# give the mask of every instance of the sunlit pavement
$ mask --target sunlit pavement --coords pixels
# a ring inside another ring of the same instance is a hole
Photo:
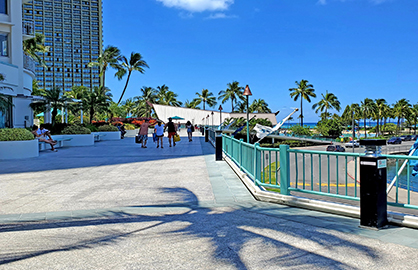
[[[164,149],[158,148],[150,141],[146,150],[135,143],[133,137],[118,141],[101,141],[90,147],[63,148],[56,152],[42,152],[39,158],[11,161],[0,161],[0,269],[279,269],[283,268],[312,269],[415,269],[418,262],[418,230],[391,226],[379,231],[358,228],[359,221],[355,219],[256,201],[225,162],[215,160],[213,147],[201,137],[196,137],[190,143],[182,132],[182,142],[170,148],[165,137]]]

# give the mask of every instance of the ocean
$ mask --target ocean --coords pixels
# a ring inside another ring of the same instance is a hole
[[[289,128],[296,125],[300,125],[299,124],[298,122],[287,122],[283,124],[282,128]],[[306,126],[310,128],[315,128],[317,124],[317,122],[307,122],[303,125]],[[377,122],[369,121],[367,121],[366,124],[367,127],[373,127],[377,125]],[[360,121],[360,127],[362,128],[364,124],[363,121]],[[396,122],[386,122],[388,123],[392,123],[397,124]]]

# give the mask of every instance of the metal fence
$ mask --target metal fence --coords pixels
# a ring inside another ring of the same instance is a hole
[[[223,134],[222,145],[224,153],[236,163],[258,186],[287,195],[292,191],[349,200],[359,200],[360,193],[359,162],[361,154],[344,152],[345,153],[291,149],[286,145],[282,145],[278,148],[264,148],[257,144],[250,144]],[[418,209],[418,186],[418,182],[411,177],[409,160],[418,160],[418,157],[385,155],[392,169],[388,169],[388,184],[392,181],[402,164],[406,163],[404,172],[396,180],[393,188],[388,194],[388,205],[407,208]]]

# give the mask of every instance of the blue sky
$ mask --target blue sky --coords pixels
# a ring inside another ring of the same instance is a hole
[[[143,75],[137,72],[132,75],[124,99],[140,94],[140,88],[144,86],[156,87],[165,84],[178,95],[180,101],[191,100],[204,88],[210,90],[216,97],[220,90],[226,89],[228,83],[237,80],[241,86],[249,85],[253,95],[249,100],[263,98],[273,111],[280,110],[279,121],[301,103],[290,98],[288,89],[295,87],[295,81],[308,80],[314,87],[317,98],[310,103],[303,102],[305,122],[317,122],[318,117],[311,108],[327,90],[337,96],[342,106],[341,114],[346,105],[358,103],[366,98],[385,98],[390,105],[405,97],[412,104],[418,103],[418,0],[211,0],[129,0],[117,1],[103,0],[104,44],[118,46],[124,55],[129,56],[131,52],[140,52],[150,67]],[[106,84],[111,90],[117,102],[126,80],[119,81],[113,77],[114,71],[110,70],[106,76]],[[231,106],[229,101],[222,105],[225,111],[231,111]],[[220,100],[215,108],[219,108]]]

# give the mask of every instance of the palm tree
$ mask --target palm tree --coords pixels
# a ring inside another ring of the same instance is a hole
[[[336,109],[339,112],[341,110],[340,103],[335,95],[326,91],[325,97],[322,93],[322,99],[317,103],[313,104],[312,109],[315,109],[316,107],[315,113],[322,112],[326,111],[325,112],[324,116],[326,120],[328,117],[328,110],[332,109]]]
[[[184,105],[185,108],[200,109],[197,105],[195,101],[193,99],[192,101],[186,100],[185,104]]]
[[[119,99],[118,104],[120,103],[127,88],[129,81],[131,75],[133,71],[137,71],[143,74],[145,72],[144,67],[145,67],[149,68],[148,64],[144,61],[140,53],[136,53],[132,52],[130,56],[129,61],[128,60],[124,55],[119,58],[120,62],[116,65],[118,69],[117,74],[116,72],[116,76],[120,81],[126,74],[127,73],[128,74],[125,86]]]
[[[159,104],[172,106],[176,107],[180,107],[182,104],[182,102],[177,100],[177,94],[171,91],[166,91],[168,92],[164,92],[164,95],[160,97]]]
[[[268,107],[268,104],[264,101],[266,100],[260,99],[252,101],[254,102],[249,106],[249,111],[253,113],[255,112],[260,113],[271,113],[271,111]]]
[[[379,136],[380,134],[380,128],[381,124],[380,121],[383,117],[385,109],[386,109],[387,103],[385,99],[376,99],[375,102],[376,105],[375,110],[375,117],[377,121],[376,131],[376,135]]]
[[[418,120],[418,104],[414,104],[411,109],[410,111],[411,113],[411,120],[412,120],[411,122],[414,126],[414,135],[416,135],[417,124]]]
[[[135,115],[139,116],[143,116],[150,117],[151,115],[151,107],[149,104],[155,103],[157,99],[157,92],[154,88],[150,87],[142,87],[140,90],[142,94],[139,96],[134,97],[136,103],[136,107],[134,110]]]
[[[125,116],[127,117],[132,114],[136,105],[133,99],[134,98],[128,98],[128,99],[124,101],[123,106],[125,112]]]
[[[246,99],[242,101],[239,101],[235,107],[235,111],[241,113],[245,113],[246,111],[247,105],[247,101]]]
[[[403,118],[405,118],[411,106],[409,103],[409,101],[404,98],[395,103],[393,109],[394,114],[393,116],[398,118],[397,125],[397,133],[399,133],[400,129],[400,120]]]
[[[217,104],[216,99],[212,92],[208,92],[210,91],[207,89],[202,89],[202,93],[196,92],[196,94],[198,97],[193,100],[196,102],[196,105],[201,104],[199,103],[203,102],[203,110],[205,110],[205,104],[207,103],[209,107],[212,107],[216,105]]]
[[[118,69],[117,62],[118,64],[118,60],[120,57],[120,51],[117,47],[109,45],[105,49],[102,54],[101,53],[95,62],[91,62],[87,65],[90,67],[99,67],[100,74],[99,74],[101,78],[101,85],[100,85],[104,90],[105,78],[105,73],[110,65],[113,68]]]
[[[95,87],[93,88],[88,90],[85,94],[82,100],[83,102],[83,107],[85,110],[89,112],[90,123],[91,123],[95,114],[108,111],[110,104],[112,95],[109,93],[110,91],[108,88],[104,87]]]
[[[58,114],[58,110],[64,107],[67,108],[69,103],[73,100],[64,94],[64,91],[57,87],[47,90],[45,90],[43,94],[44,100],[37,102],[31,102],[30,107],[34,110],[40,110],[44,111],[48,109],[49,107],[53,109],[51,114],[52,120],[52,124],[54,127],[56,117]]]
[[[375,110],[375,106],[376,106],[373,100],[366,97],[364,101],[361,101],[361,112],[364,120],[365,138],[367,138],[366,120],[372,117],[373,113]]]
[[[302,80],[299,82],[297,81],[295,82],[297,86],[296,88],[290,88],[289,91],[291,91],[290,95],[294,100],[295,101],[300,97],[301,102],[300,107],[301,111],[300,116],[301,122],[301,126],[303,126],[303,110],[302,103],[303,99],[308,100],[306,101],[311,102],[311,97],[316,97],[316,95],[314,92],[313,85],[309,84],[307,80]]]
[[[227,88],[226,90],[222,90],[217,94],[219,95],[218,99],[222,99],[222,104],[224,104],[227,100],[231,100],[231,104],[232,112],[234,112],[234,101],[237,101],[238,99],[243,100],[245,99],[243,95],[243,87],[239,86],[239,83],[236,81],[231,82],[233,83],[229,83],[227,84]]]
[[[26,55],[30,57],[38,63],[44,67],[46,67],[45,61],[42,59],[41,54],[48,52],[49,52],[49,48],[48,46],[44,46],[45,42],[45,38],[43,34],[37,33],[35,33],[35,37],[23,41],[23,50]]]

